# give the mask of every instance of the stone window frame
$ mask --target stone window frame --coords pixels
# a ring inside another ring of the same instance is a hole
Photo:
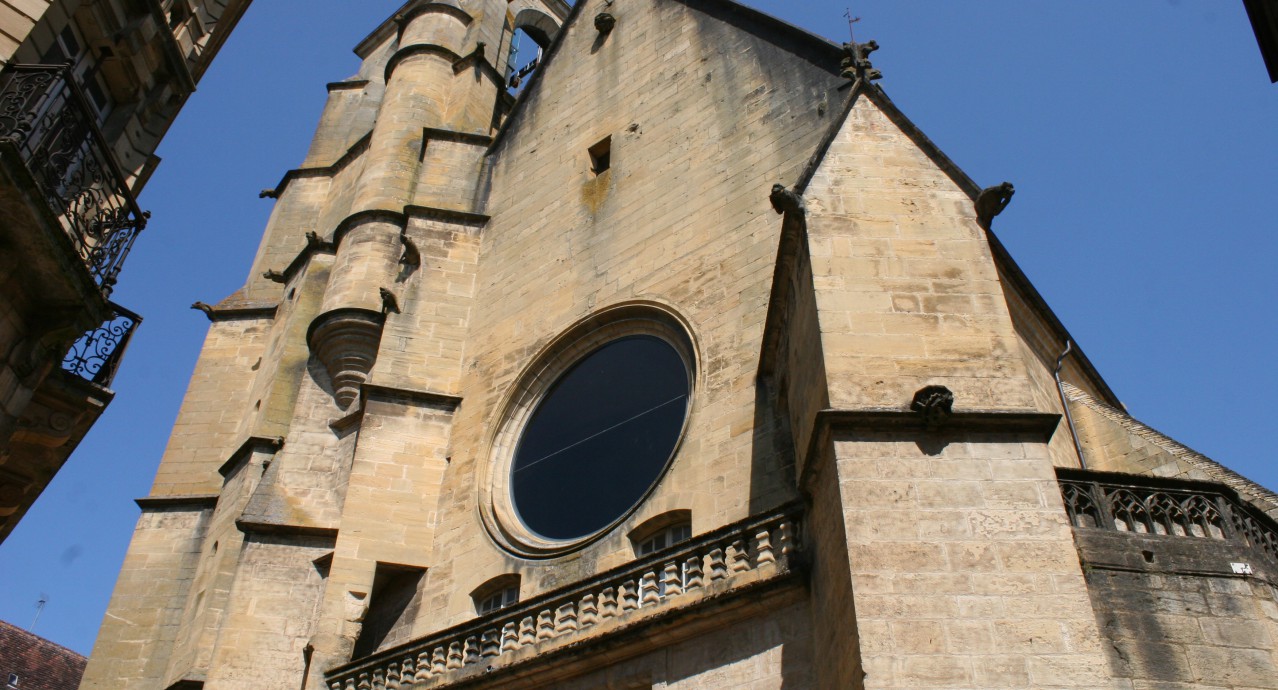
[[[470,593],[477,616],[484,616],[513,605],[519,601],[521,596],[521,576],[516,573],[506,573],[489,579]]]
[[[638,300],[624,302],[598,310],[565,329],[537,354],[516,379],[501,404],[487,444],[488,458],[478,485],[481,520],[490,537],[504,550],[520,557],[537,559],[558,557],[583,548],[608,534],[633,515],[660,486],[679,454],[695,413],[701,368],[697,341],[688,323],[669,306],[653,301]],[[510,474],[516,448],[524,428],[542,400],[560,377],[586,356],[609,342],[637,334],[659,338],[671,346],[683,360],[689,376],[689,391],[686,414],[675,445],[660,471],[638,501],[601,529],[579,538],[559,540],[538,535],[524,525],[514,507],[510,483]]]
[[[691,511],[686,509],[678,509],[662,513],[647,520],[630,531],[629,538],[636,558],[646,556],[678,543],[691,539],[692,535]],[[649,544],[658,537],[664,537],[664,544],[658,547]],[[681,535],[676,532],[681,529],[686,530],[686,534]]]

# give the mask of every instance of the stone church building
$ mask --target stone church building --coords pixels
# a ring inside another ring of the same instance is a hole
[[[729,0],[412,0],[359,44],[360,73],[334,83],[307,158],[267,194],[278,199],[246,284],[205,311],[212,326],[126,559],[82,686],[96,689],[377,690],[419,688],[685,689],[926,688],[1278,689],[1278,496],[1132,419],[991,231],[1011,185],[980,188],[922,134],[876,84],[870,44],[838,46]]]

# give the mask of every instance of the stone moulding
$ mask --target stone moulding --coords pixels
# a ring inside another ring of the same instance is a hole
[[[446,687],[529,665],[563,649],[567,654],[588,642],[603,642],[612,637],[632,633],[639,626],[696,606],[758,592],[759,588],[787,580],[800,571],[800,506],[792,505],[699,536],[568,587],[556,590],[413,642],[394,647],[326,673],[326,688],[333,690]]]
[[[313,321],[308,332],[307,341],[311,351],[325,367],[331,379],[334,398],[342,409],[347,409],[359,398],[361,386],[365,383],[375,361],[384,323],[384,315],[370,310],[351,308],[342,308],[323,313]]]

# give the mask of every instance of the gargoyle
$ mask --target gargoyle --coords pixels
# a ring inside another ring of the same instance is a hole
[[[403,253],[399,261],[400,265],[407,266],[413,268],[421,266],[421,258],[420,251],[412,240],[405,234],[401,234],[400,238],[403,246]]]
[[[975,201],[975,210],[979,221],[988,226],[994,217],[998,215],[1006,208],[1015,192],[1014,186],[1006,181],[998,185],[986,188],[982,190]]]
[[[841,62],[841,77],[854,80],[860,78],[868,80],[876,80],[882,77],[881,71],[874,69],[869,59],[869,55],[880,48],[875,40],[871,40],[864,43],[845,43],[842,47],[845,56]]]
[[[270,269],[262,273],[262,277],[270,281],[278,283],[285,283],[287,279],[284,273]]]
[[[797,213],[801,214],[805,212],[805,206],[802,198],[798,193],[788,189],[779,183],[773,185],[769,198],[772,206],[778,214],[793,213]]]
[[[397,301],[396,296],[389,290],[383,287],[379,289],[382,302],[382,310],[383,314],[390,313],[401,313]]]
[[[940,426],[949,419],[953,412],[954,395],[947,387],[938,385],[924,387],[915,393],[910,408],[922,416],[925,426],[929,429],[934,429]]]
[[[191,306],[192,309],[200,310],[212,321],[214,314],[214,309],[212,306],[201,301],[196,301]]]

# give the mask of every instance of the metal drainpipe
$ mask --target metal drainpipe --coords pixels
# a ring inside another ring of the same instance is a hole
[[[1080,464],[1080,468],[1084,470],[1088,469],[1084,454],[1065,393],[1060,375],[1064,360],[1072,350],[1072,341],[1067,340],[1065,349],[1059,356],[1053,373],[1063,409]]]

